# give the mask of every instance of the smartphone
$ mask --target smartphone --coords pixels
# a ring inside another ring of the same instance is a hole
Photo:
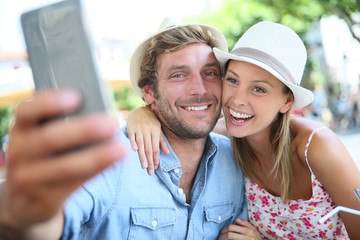
[[[71,88],[76,90],[81,93],[84,102],[77,112],[70,115],[79,115],[97,112],[109,112],[109,99],[106,93],[104,82],[99,76],[98,65],[88,28],[83,4],[81,0],[65,0],[26,12],[21,15],[21,22],[28,54],[29,63],[32,70],[36,91],[44,89],[49,89]]]

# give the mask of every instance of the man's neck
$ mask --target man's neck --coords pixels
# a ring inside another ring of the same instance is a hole
[[[203,138],[195,139],[185,139],[175,135],[173,132],[164,130],[165,135],[171,147],[181,163],[182,167],[181,166],[183,174],[180,180],[180,186],[183,190],[186,195],[187,203],[191,203],[191,192],[194,181],[201,158],[203,154],[207,138],[207,136]]]
[[[173,150],[184,168],[193,168],[194,165],[197,168],[204,150],[207,138],[207,136],[202,138],[193,139],[189,138],[183,138],[178,136],[169,130],[164,130],[164,132],[167,139]]]

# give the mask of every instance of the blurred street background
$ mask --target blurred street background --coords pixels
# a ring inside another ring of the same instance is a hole
[[[114,108],[118,113],[121,123],[125,123],[127,112],[141,105],[142,101],[131,89],[128,70],[130,58],[135,47],[147,36],[156,31],[163,18],[170,16],[189,22],[198,22],[215,26],[223,32],[227,39],[230,51],[242,34],[251,26],[260,21],[265,20],[282,23],[294,29],[305,42],[308,52],[308,60],[301,85],[313,91],[316,98],[311,105],[301,109],[295,109],[292,113],[321,122],[337,133],[349,150],[356,162],[360,167],[360,0],[211,0],[184,0],[180,1],[170,0],[107,0],[97,1],[83,0],[90,32],[102,77],[109,87],[109,92],[114,100]],[[13,111],[18,103],[30,98],[34,90],[32,75],[27,59],[27,55],[20,23],[20,16],[23,12],[58,1],[55,0],[0,0],[0,147],[6,140],[7,133],[13,119]],[[0,150],[0,167],[3,163],[4,159]]]
[[[355,161],[359,169],[360,169],[360,128],[355,128],[357,129],[352,129],[345,132],[339,133],[338,134],[338,135],[344,144],[345,145]]]

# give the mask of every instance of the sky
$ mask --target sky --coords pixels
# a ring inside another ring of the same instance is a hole
[[[209,2],[209,0],[116,0],[82,0],[87,10],[89,18],[95,38],[108,37],[124,39],[140,39],[144,38],[149,34],[155,32],[163,19],[169,16],[180,19],[188,15],[199,14],[203,11],[205,2]],[[58,1],[59,0],[0,0],[0,51],[18,51],[25,50],[25,46],[22,34],[20,22],[20,16],[23,12]]]

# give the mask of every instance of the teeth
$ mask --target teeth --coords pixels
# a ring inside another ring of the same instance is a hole
[[[186,106],[186,110],[191,111],[200,111],[205,110],[209,107],[206,105],[205,106],[193,107],[195,106],[187,107]]]
[[[245,119],[252,117],[254,115],[245,114],[236,112],[230,108],[229,107],[229,111],[232,116],[236,118],[240,118]]]

